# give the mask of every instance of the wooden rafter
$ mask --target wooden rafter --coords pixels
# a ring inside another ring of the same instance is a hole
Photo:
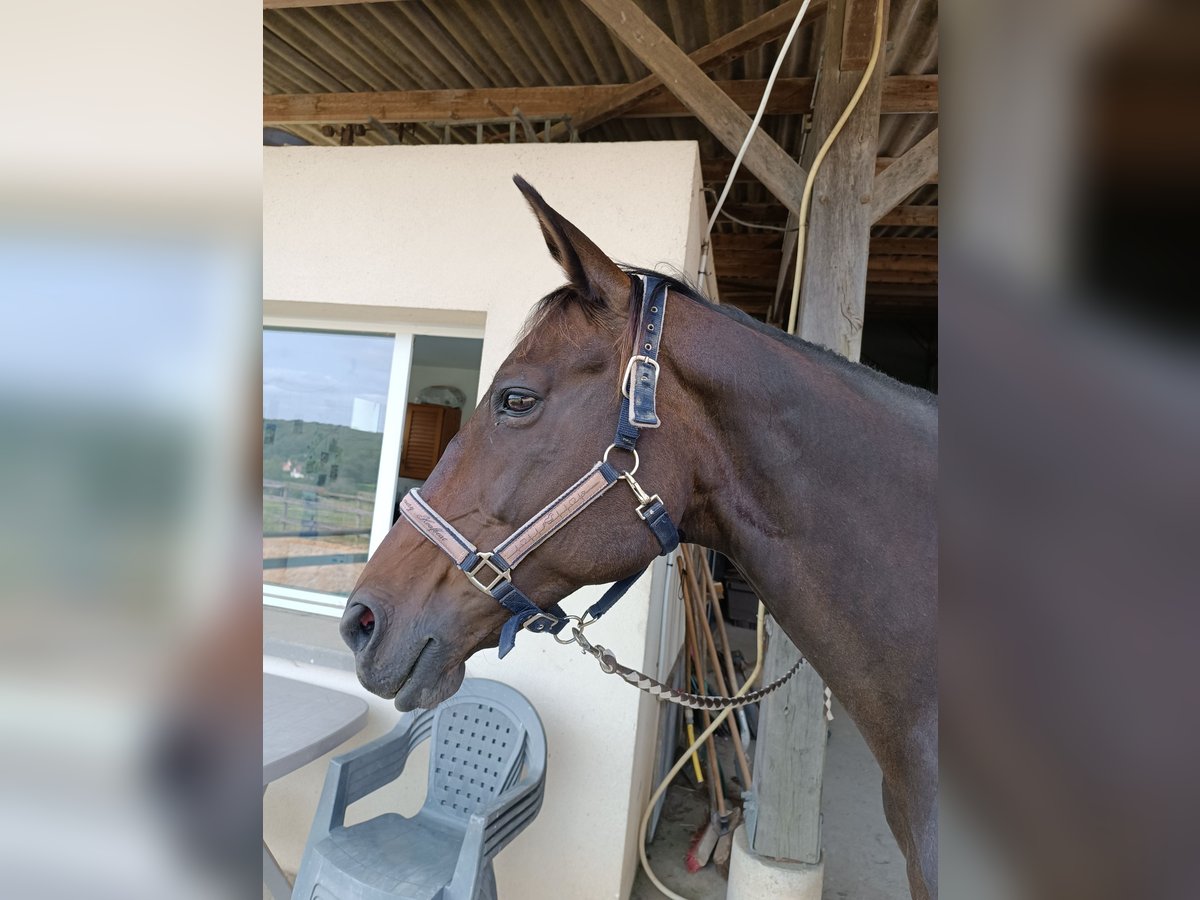
[[[925,205],[910,205],[897,207],[879,218],[874,224],[880,226],[920,227],[938,227],[938,207]]]
[[[725,253],[768,250],[778,254],[783,244],[784,234],[776,231],[757,231],[748,233],[714,233],[711,239],[714,252],[719,257]],[[870,256],[874,258],[897,256],[907,256],[938,257],[938,238],[912,238],[872,237],[869,244]]]
[[[707,71],[720,67],[785,34],[802,4],[802,0],[789,0],[691,53],[688,57],[697,66]],[[654,73],[624,88],[621,93],[583,109],[573,122],[575,129],[582,131],[624,114],[630,108],[651,97],[668,94],[659,75]],[[825,10],[828,0],[813,0],[806,14],[806,21],[815,21]]]
[[[887,213],[898,206],[905,198],[937,176],[938,170],[938,129],[934,129],[931,133],[895,160],[893,164],[875,177],[871,204],[871,222],[876,223]]]
[[[711,81],[697,65],[631,0],[583,0],[586,4],[618,39],[653,72],[660,77],[671,92],[731,151],[736,152],[750,129],[750,118],[733,100]],[[764,131],[758,130],[745,151],[744,163],[772,193],[793,210],[798,210],[806,171]]]
[[[720,159],[701,159],[702,179],[705,184],[724,184],[728,177],[733,157],[725,157]],[[895,157],[880,156],[876,160],[876,175],[883,171],[895,161]],[[753,176],[740,169],[735,178],[735,183],[746,183],[753,180]],[[938,173],[935,172],[928,183],[934,184],[938,183]]]
[[[610,106],[628,91],[629,85],[587,85],[581,86],[464,89],[410,91],[314,93],[263,95],[263,116],[265,125],[367,123],[371,117],[387,123],[427,122],[436,124],[511,119],[513,108],[519,108],[526,117],[553,118],[570,115],[574,124],[586,120],[586,109]],[[937,75],[933,76],[894,76],[884,80],[881,102],[881,113],[924,113],[937,111]],[[804,77],[777,79],[766,110],[770,114],[802,114],[810,111],[814,78]],[[693,114],[679,99],[669,94],[649,96],[622,110],[622,117],[687,117]],[[756,110],[767,81],[753,79],[713,82],[745,112]]]

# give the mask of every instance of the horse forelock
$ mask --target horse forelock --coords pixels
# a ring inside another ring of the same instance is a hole
[[[601,299],[586,295],[569,283],[542,297],[531,309],[519,334],[514,352],[521,357],[533,351],[533,339],[549,332],[554,341],[579,346],[578,321],[571,316],[572,311],[579,311],[589,328],[614,334],[614,354],[627,356],[633,343],[637,323],[621,322],[635,317],[632,312],[636,298],[631,286],[628,310],[621,314]]]

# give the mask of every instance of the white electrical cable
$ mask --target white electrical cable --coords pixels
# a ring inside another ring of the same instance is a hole
[[[776,59],[754,118],[733,163],[728,177],[707,225],[698,279],[704,279],[709,252],[709,241],[717,218],[727,197],[743,158],[765,112],[769,97],[782,66],[783,61],[800,26],[811,0],[804,0],[782,45]]]
[[[789,228],[761,223],[756,223],[745,220],[735,216],[721,209],[718,213],[725,218],[749,228],[768,230],[782,232],[789,232],[798,231],[797,227]],[[716,196],[717,192],[709,188],[705,188],[704,193]]]
[[[641,819],[638,840],[639,856],[644,871],[659,891],[671,900],[689,900],[673,892],[661,882],[650,867],[646,852],[646,835],[651,814],[658,801],[669,785],[695,752],[717,729],[733,711],[733,707],[726,707],[695,740],[692,745],[678,760],[652,794]],[[759,676],[765,655],[765,607],[759,602],[756,634],[757,656],[755,666],[743,685],[733,696],[741,697],[750,690]]]
[[[859,102],[873,74],[881,50],[884,12],[884,0],[878,0],[872,55],[855,92],[815,157],[806,179],[798,218],[797,257],[793,282],[787,330],[788,334],[795,334],[799,305],[799,299],[806,245],[809,206],[816,175],[830,148]]]

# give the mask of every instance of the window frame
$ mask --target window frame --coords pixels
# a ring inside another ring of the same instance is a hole
[[[372,555],[391,528],[398,481],[414,340],[418,336],[439,336],[484,339],[484,327],[425,323],[375,322],[344,318],[335,319],[295,315],[264,315],[262,329],[281,329],[338,333],[374,334],[391,336],[394,340],[377,481],[368,551]],[[272,584],[263,581],[263,606],[271,607],[330,617],[340,617],[344,612],[347,598],[337,594]]]

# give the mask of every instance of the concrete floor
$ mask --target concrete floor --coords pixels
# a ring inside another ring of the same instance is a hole
[[[827,900],[905,900],[909,897],[904,861],[884,819],[880,790],[880,771],[856,727],[835,701],[827,751],[822,801],[822,823],[825,858],[823,897]],[[655,839],[648,848],[648,857],[657,876],[669,889],[691,900],[724,900],[727,883],[712,863],[695,874],[688,873],[683,862],[693,833],[704,818],[708,798],[703,788],[694,788],[681,777],[669,788]],[[658,900],[662,895],[639,867],[630,900]],[[732,749],[726,737],[717,752],[728,771],[733,771]]]

